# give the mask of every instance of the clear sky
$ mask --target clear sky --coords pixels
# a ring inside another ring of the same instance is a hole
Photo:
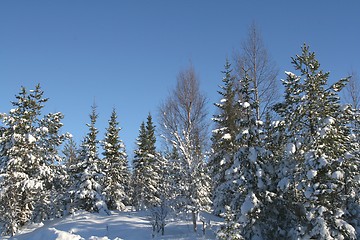
[[[117,110],[121,128],[120,137],[125,142],[128,153],[134,150],[139,127],[150,111],[156,122],[158,105],[166,98],[176,82],[176,76],[180,70],[188,67],[191,61],[201,80],[201,87],[209,100],[209,119],[215,110],[211,103],[218,101],[217,90],[222,78],[222,72],[226,57],[232,58],[234,50],[239,49],[242,41],[246,38],[249,25],[255,21],[260,29],[266,46],[280,70],[279,80],[284,77],[284,70],[293,71],[290,57],[300,53],[300,48],[305,41],[316,52],[323,69],[331,72],[330,79],[337,80],[352,71],[360,72],[360,2],[356,0],[350,1],[321,1],[305,0],[300,1],[260,0],[249,1],[189,0],[155,0],[151,1],[123,0],[109,0],[105,1],[81,0],[44,1],[32,0],[1,0],[0,8],[0,112],[8,112],[21,86],[31,89],[39,82],[45,92],[45,97],[49,97],[44,113],[59,111],[65,115],[63,131],[69,131],[79,143],[87,131],[91,106],[95,99],[99,115],[97,126],[100,131],[98,138],[102,140],[113,106]]]

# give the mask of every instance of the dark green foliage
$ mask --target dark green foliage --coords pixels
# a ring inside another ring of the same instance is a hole
[[[238,145],[236,139],[239,129],[237,122],[240,115],[240,109],[238,105],[238,92],[235,86],[235,79],[232,73],[231,64],[226,60],[225,69],[223,72],[224,76],[222,82],[223,84],[218,92],[221,97],[220,103],[215,104],[218,110],[218,114],[214,115],[213,119],[216,128],[213,132],[212,139],[212,154],[208,165],[213,182],[213,204],[215,215],[224,212],[224,206],[230,204],[232,190],[226,179],[225,171],[232,166],[234,159],[235,152],[237,151]]]
[[[64,159],[65,162],[68,166],[76,163],[76,161],[78,158],[78,149],[76,144],[72,137],[71,139],[70,137],[69,141],[66,142],[63,149]]]
[[[134,206],[139,209],[148,209],[155,206],[159,205],[161,201],[161,182],[162,176],[161,161],[161,157],[156,151],[156,146],[155,127],[152,121],[151,115],[149,113],[147,120],[146,126],[144,122],[140,125],[139,136],[137,140],[138,147],[134,152],[135,154],[133,164],[134,169],[133,178],[133,198]]]
[[[102,163],[98,156],[98,142],[97,137],[98,131],[95,126],[97,119],[96,107],[92,105],[92,111],[90,115],[91,124],[87,124],[89,131],[81,144],[78,159],[75,164],[70,166],[70,172],[72,184],[70,188],[71,198],[71,212],[80,209],[92,212],[107,211],[107,207],[102,194],[104,186],[103,184],[105,175]]]
[[[302,74],[298,76],[290,72],[286,72],[287,78],[284,82],[286,92],[285,101],[274,108],[282,118],[286,126],[285,131],[287,138],[287,144],[281,169],[289,169],[285,174],[283,179],[290,180],[289,186],[283,188],[288,200],[294,203],[291,210],[296,217],[301,230],[297,232],[298,236],[325,239],[342,238],[355,239],[354,230],[346,216],[346,198],[354,198],[359,189],[357,177],[358,171],[356,166],[359,161],[355,157],[349,127],[349,113],[346,107],[341,107],[338,93],[345,85],[348,79],[342,79],[331,86],[327,86],[329,74],[322,71],[314,53],[309,51],[309,46],[303,45],[302,54],[293,59],[293,65]],[[296,214],[296,206],[303,206],[303,215]],[[348,192],[350,184],[352,190]]]
[[[0,187],[1,191],[0,200],[0,220],[4,225],[4,234],[14,234],[18,229],[26,223],[34,221],[39,222],[63,210],[58,205],[57,197],[58,195],[55,180],[59,169],[56,165],[61,159],[58,155],[58,148],[66,138],[68,136],[58,134],[62,126],[61,121],[63,117],[62,113],[49,114],[41,119],[41,111],[47,99],[43,97],[43,92],[38,84],[35,89],[28,92],[23,86],[20,93],[16,97],[18,102],[12,102],[14,109],[10,110],[9,114],[2,114],[1,117],[5,126],[0,137]]]
[[[112,113],[104,140],[102,144],[103,145],[104,153],[103,151],[104,158],[102,161],[103,166],[105,175],[104,184],[104,188],[103,192],[107,205],[110,210],[123,210],[125,207],[125,205],[130,203],[130,173],[128,169],[128,162],[126,153],[125,146],[119,137],[119,133],[121,129],[118,127],[117,116],[115,108]]]

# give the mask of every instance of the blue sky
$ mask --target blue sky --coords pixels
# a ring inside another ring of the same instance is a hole
[[[113,107],[117,110],[121,128],[120,137],[126,143],[128,154],[134,149],[139,127],[150,111],[156,121],[158,106],[167,96],[175,84],[176,76],[180,70],[189,67],[190,60],[201,79],[201,87],[209,100],[209,119],[215,110],[211,103],[218,101],[217,90],[222,78],[222,72],[226,57],[232,58],[234,50],[239,50],[242,41],[246,39],[249,26],[254,20],[260,29],[266,46],[280,70],[279,79],[284,78],[284,70],[293,71],[290,58],[300,52],[300,48],[305,41],[316,52],[323,69],[331,72],[330,79],[337,80],[352,71],[360,72],[360,26],[360,1],[234,1],[183,0],[123,1],[64,0],[60,1],[18,1],[2,0],[0,6],[0,112],[8,112],[21,86],[31,89],[39,82],[49,99],[44,113],[59,111],[65,115],[63,131],[71,132],[79,142],[86,133],[92,104],[95,99],[99,115],[97,126],[100,131],[99,139],[103,138],[105,129]]]

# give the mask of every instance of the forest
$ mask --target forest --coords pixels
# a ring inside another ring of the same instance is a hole
[[[48,99],[39,84],[32,91],[22,87],[12,102],[13,108],[6,113],[0,113],[0,230],[3,235],[13,235],[26,224],[53,218],[61,218],[80,210],[109,213],[115,210],[121,211],[130,206],[137,210],[148,210],[154,215],[154,227],[164,230],[168,212],[186,212],[192,216],[193,230],[198,231],[196,223],[200,211],[205,211],[222,217],[225,221],[217,233],[218,239],[360,239],[359,171],[360,149],[359,88],[356,87],[357,75],[350,76],[329,84],[329,72],[322,70],[314,52],[304,43],[298,54],[291,58],[294,69],[285,72],[286,78],[282,81],[284,92],[277,95],[278,74],[254,28],[244,45],[243,52],[234,59],[225,61],[223,76],[219,81],[219,102],[215,103],[217,113],[212,117],[210,126],[206,111],[206,97],[202,94],[194,65],[178,73],[176,86],[159,108],[159,123],[156,127],[151,113],[140,127],[133,159],[129,159],[123,142],[116,110],[112,111],[104,139],[98,137],[96,105],[92,107],[87,133],[78,147],[70,133],[62,133],[62,112],[43,114],[42,110]],[[157,136],[161,136],[163,147],[158,149]],[[346,91],[347,100],[339,94]]]

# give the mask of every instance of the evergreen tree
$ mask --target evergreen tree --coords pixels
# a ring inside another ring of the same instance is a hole
[[[139,135],[137,144],[138,148],[134,152],[135,154],[133,164],[134,168],[133,181],[133,187],[134,195],[133,199],[135,207],[139,209],[147,209],[159,205],[161,201],[160,197],[161,171],[160,167],[161,165],[161,159],[160,155],[156,151],[156,146],[155,127],[153,124],[151,115],[149,113],[147,120],[146,126],[144,122],[143,122],[140,127]]]
[[[76,163],[78,156],[78,149],[76,143],[73,139],[74,138],[70,138],[69,141],[66,142],[63,149],[64,159],[65,164],[68,165],[68,166]]]
[[[65,173],[58,176],[67,176],[62,179],[61,184],[64,188],[64,192],[62,198],[63,203],[65,206],[67,212],[71,211],[75,208],[74,203],[75,196],[74,192],[77,179],[77,174],[81,171],[79,161],[79,153],[80,151],[75,142],[72,137],[65,144],[62,152],[63,154],[64,164],[62,165],[65,169]]]
[[[184,189],[184,186],[180,185],[181,179],[181,165],[179,159],[179,155],[176,148],[174,147],[173,146],[172,150],[167,153],[165,157],[166,159],[166,182],[168,186],[167,195],[168,200],[169,199],[170,203],[170,207],[177,210],[180,209],[180,204],[179,206],[176,200],[177,200],[177,196],[182,194],[182,189]]]
[[[144,201],[145,203],[144,196],[141,194],[145,191],[144,189],[145,185],[145,181],[142,174],[144,167],[144,157],[145,155],[141,148],[145,146],[145,141],[146,135],[145,124],[143,121],[140,126],[139,133],[139,137],[138,135],[137,142],[138,148],[134,151],[133,168],[133,177],[132,181],[133,195],[132,199],[133,201],[133,205],[138,209],[146,208],[145,207]]]
[[[297,55],[292,62],[301,75],[299,76],[287,71],[287,78],[283,83],[286,90],[285,101],[276,106],[276,110],[285,122],[287,139],[281,173],[282,177],[278,184],[287,200],[287,206],[292,214],[282,221],[293,221],[293,230],[287,229],[287,238],[290,235],[302,238],[331,239],[356,239],[356,232],[349,219],[349,210],[358,204],[358,191],[359,187],[358,172],[359,160],[354,155],[354,151],[350,134],[347,107],[341,107],[338,93],[344,86],[348,79],[343,79],[328,87],[327,83],[329,74],[322,71],[314,53],[309,51],[309,47],[304,45],[301,55]],[[349,206],[349,202],[354,205]]]
[[[104,184],[105,187],[103,191],[107,205],[110,210],[125,210],[125,204],[127,204],[130,202],[130,173],[128,167],[127,155],[125,150],[125,146],[119,138],[119,131],[122,129],[118,127],[117,116],[115,109],[112,112],[106,134],[103,142],[104,156],[103,162],[105,175]]]
[[[269,113],[267,113],[262,135],[264,139],[263,138],[264,149],[266,149],[266,154],[262,156],[263,170],[263,176],[266,181],[266,187],[260,196],[261,206],[257,221],[257,226],[260,230],[264,239],[280,239],[287,238],[283,235],[284,229],[291,229],[292,223],[291,218],[287,217],[292,215],[287,206],[288,204],[278,184],[281,179],[281,173],[287,171],[287,166],[284,165],[282,161],[283,159],[284,147],[286,140],[285,132],[284,130],[285,126],[284,121],[274,121]],[[288,221],[283,221],[283,219],[288,219]]]
[[[28,92],[23,86],[20,93],[16,97],[18,102],[12,102],[14,108],[10,110],[9,114],[1,114],[4,125],[0,139],[0,187],[1,191],[0,196],[0,221],[3,225],[3,233],[12,235],[22,226],[27,223],[35,221],[41,221],[48,217],[56,211],[61,211],[56,205],[53,197],[57,190],[56,185],[58,169],[57,165],[60,160],[58,153],[58,148],[67,136],[58,134],[62,125],[61,121],[63,117],[62,113],[49,114],[41,119],[41,111],[45,102],[49,99],[43,98],[43,92],[38,84],[35,89]]]
[[[253,89],[250,89],[250,79],[245,72],[244,78],[240,80],[240,99],[237,107],[242,113],[237,120],[239,131],[237,138],[237,143],[239,147],[233,163],[225,172],[226,183],[234,193],[230,197],[230,209],[238,226],[234,223],[226,224],[233,227],[237,226],[239,227],[232,230],[227,227],[220,231],[220,236],[230,234],[230,230],[234,236],[241,236],[241,239],[251,239],[255,237],[261,237],[261,222],[258,221],[263,207],[263,203],[266,195],[266,191],[271,184],[266,163],[268,152],[265,148],[263,130],[263,123],[257,120],[257,102],[251,99]]]
[[[231,206],[225,206],[225,208],[226,212],[221,214],[224,218],[224,223],[221,227],[217,233],[217,238],[223,240],[229,240],[227,239],[236,240],[242,240],[243,238],[240,233],[240,231],[241,225],[237,222],[236,218],[236,214],[234,214],[234,211],[229,207]]]
[[[70,190],[72,202],[70,207],[72,211],[79,209],[82,209],[91,212],[107,211],[107,207],[104,198],[102,194],[104,186],[103,183],[105,174],[103,170],[103,166],[99,158],[97,145],[98,143],[97,137],[98,131],[95,125],[98,116],[96,112],[96,106],[92,106],[92,112],[90,116],[91,123],[86,125],[89,127],[89,131],[85,137],[80,147],[79,158],[76,164],[71,165],[70,168],[72,185]]]
[[[240,109],[238,106],[237,92],[235,86],[235,79],[232,73],[231,64],[226,60],[225,69],[222,73],[224,73],[223,84],[218,92],[221,96],[220,103],[216,103],[215,105],[218,109],[218,114],[214,115],[213,121],[215,122],[217,129],[213,130],[212,143],[212,153],[209,164],[210,172],[214,186],[213,199],[214,213],[217,214],[224,213],[224,206],[230,204],[231,196],[233,190],[226,180],[225,177],[225,171],[233,165],[234,157],[238,145],[236,139],[239,130],[238,128],[237,121],[240,116]]]

